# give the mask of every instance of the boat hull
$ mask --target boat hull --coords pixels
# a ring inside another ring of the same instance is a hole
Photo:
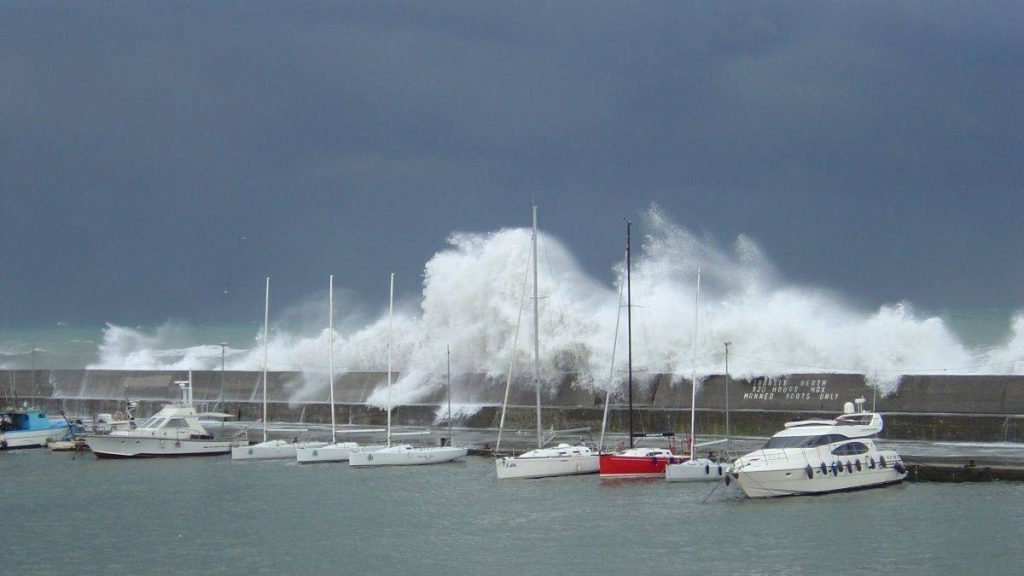
[[[719,481],[723,480],[730,470],[730,464],[722,462],[715,462],[707,458],[697,458],[679,463],[670,463],[665,470],[665,479],[670,482],[682,482]]]
[[[664,478],[665,470],[672,457],[663,453],[649,456],[616,454],[601,454],[599,462],[599,473],[602,478]]]
[[[357,443],[351,442],[341,442],[343,443],[328,444],[321,447],[301,447],[296,450],[296,460],[300,463],[341,462],[348,462],[350,454],[353,450],[366,450],[381,449],[387,447],[382,445],[378,446],[361,446]]]
[[[68,434],[68,428],[64,425],[63,427],[37,430],[15,431],[9,431],[2,434],[2,439],[0,439],[0,449],[10,449],[42,447],[46,446],[51,442],[61,440],[64,436]]]
[[[466,456],[468,452],[467,448],[451,447],[433,447],[415,448],[407,446],[402,446],[375,450],[359,450],[350,452],[349,465],[355,467],[394,466],[423,465],[447,462]]]
[[[906,478],[906,470],[899,456],[894,451],[885,451],[880,454],[886,463],[883,467],[880,461],[875,461],[876,453],[861,459],[856,458],[836,460],[838,465],[827,464],[823,470],[820,465],[796,462],[791,467],[751,468],[737,465],[732,477],[749,498],[765,498],[802,495],[815,495],[880,487],[901,483]]]
[[[211,456],[226,454],[230,452],[235,443],[228,440],[155,438],[144,438],[125,436],[97,435],[86,437],[86,443],[96,456],[103,459],[120,458],[145,458],[166,457]]]
[[[272,440],[250,445],[236,446],[231,449],[232,460],[251,460],[296,459],[297,449],[302,448],[316,449],[327,445],[327,442],[292,442],[281,440]]]
[[[504,457],[495,459],[497,479],[534,478],[553,477],[597,473],[599,469],[599,455],[590,455],[578,455],[526,458]]]

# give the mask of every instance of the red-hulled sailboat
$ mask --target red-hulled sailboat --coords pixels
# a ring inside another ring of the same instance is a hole
[[[666,466],[670,463],[681,463],[688,458],[675,454],[670,449],[653,447],[641,448],[634,445],[634,437],[672,437],[673,433],[649,434],[634,434],[633,423],[632,389],[631,300],[630,272],[631,268],[630,255],[630,237],[631,223],[627,220],[626,265],[627,297],[627,326],[628,358],[629,448],[615,453],[602,453],[599,457],[599,473],[602,478],[664,478]]]

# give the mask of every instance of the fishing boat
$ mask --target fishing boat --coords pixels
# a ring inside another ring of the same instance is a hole
[[[705,446],[725,441],[713,441],[699,445],[695,443],[696,395],[696,389],[697,381],[696,377],[697,345],[699,317],[701,271],[698,267],[697,274],[696,299],[694,321],[694,333],[692,349],[691,396],[690,432],[688,442],[688,457],[680,458],[673,458],[671,463],[665,469],[665,479],[672,482],[713,481],[723,479],[729,468],[729,464],[719,462],[710,457],[696,457],[695,450],[698,446]]]
[[[385,448],[376,448],[366,447],[353,449],[349,455],[349,465],[355,467],[394,466],[399,465],[421,465],[448,462],[466,456],[469,451],[464,447],[451,446],[449,436],[449,445],[433,447],[418,447],[407,444],[392,445],[391,416],[392,350],[392,329],[394,282],[394,272],[390,277],[387,363],[387,422],[386,429],[387,439]]]
[[[296,448],[295,455],[298,463],[340,462],[348,461],[350,452],[355,448],[359,448],[359,444],[355,442],[338,442],[335,405],[333,352],[334,344],[333,313],[333,294],[334,276],[331,274],[329,281],[328,329],[329,335],[329,397],[331,416],[331,442],[321,446],[304,446]],[[383,448],[383,445],[376,448]],[[374,447],[364,447],[369,449]]]
[[[627,307],[628,378],[628,407],[629,447],[614,453],[602,453],[599,457],[599,473],[602,478],[657,478],[664,477],[666,467],[673,458],[680,458],[672,450],[658,447],[639,447],[635,445],[634,438],[671,438],[675,435],[670,432],[655,434],[635,434],[633,423],[633,394],[631,296],[630,274],[631,270],[631,223],[627,220],[626,263]]]
[[[902,482],[908,472],[897,451],[878,449],[872,438],[883,429],[883,420],[881,414],[863,411],[864,398],[857,398],[854,403],[848,402],[844,405],[844,413],[832,420],[813,419],[785,423],[784,429],[773,436],[762,449],[747,454],[737,459],[726,481],[733,479],[748,497],[755,498],[801,495],[813,495],[880,487]]]
[[[62,440],[69,433],[69,424],[63,417],[59,419],[49,417],[45,410],[23,408],[0,413],[0,450],[22,448],[43,447],[54,441]]]
[[[599,470],[599,456],[586,445],[571,445],[567,443],[561,443],[554,447],[544,447],[542,428],[539,345],[539,335],[537,249],[537,210],[535,205],[532,210],[533,317],[534,329],[534,381],[536,397],[537,448],[516,456],[497,456],[495,462],[497,479],[526,478],[536,478],[595,473]],[[511,375],[510,369],[502,409],[496,453],[500,453],[501,432],[504,425]]]
[[[217,438],[203,427],[200,418],[231,418],[231,414],[217,413],[200,413],[196,411],[192,397],[192,375],[190,370],[188,381],[175,381],[181,392],[181,400],[165,405],[160,411],[133,429],[112,431],[102,434],[89,434],[85,436],[87,445],[98,458],[133,458],[199,456],[226,454],[237,444],[237,439]]]
[[[262,442],[232,447],[231,453],[232,460],[251,460],[292,459],[296,458],[296,451],[301,447],[311,447],[316,448],[324,446],[327,442],[299,442],[297,438],[290,441],[282,439],[268,439],[267,416],[267,387],[269,323],[269,302],[270,278],[266,277],[265,312],[263,338],[264,342],[262,375],[263,387]],[[290,432],[297,430],[286,430]]]

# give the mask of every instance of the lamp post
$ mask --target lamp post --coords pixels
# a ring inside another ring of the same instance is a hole
[[[731,342],[724,342],[725,350],[725,402],[726,432],[727,442],[731,438],[730,429],[729,391],[729,382],[730,378],[728,365],[729,349]]]

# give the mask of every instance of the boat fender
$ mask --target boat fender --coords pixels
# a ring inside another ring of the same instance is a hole
[[[823,475],[827,475],[828,471],[826,464],[822,461],[820,464],[820,468],[822,476]]]
[[[856,460],[855,462],[855,466],[858,472],[862,470],[862,466],[860,460]]]
[[[706,475],[710,475],[710,468],[709,464],[706,464],[705,467],[705,473]]]
[[[725,484],[727,487],[729,486],[731,482],[731,478],[730,475],[726,475],[725,480]]]
[[[805,469],[807,475],[809,479],[813,479],[814,475],[814,471],[812,465],[808,464]]]
[[[180,441],[176,441],[175,444],[175,448],[179,448],[181,447],[181,443]]]
[[[838,469],[837,465],[834,461],[831,465],[831,471],[834,476],[838,476]]]
[[[871,457],[869,459],[869,467],[870,469],[874,469],[876,468],[876,464],[874,459],[875,458]]]
[[[847,460],[846,464],[846,468],[848,473],[852,473],[853,471],[853,467],[851,462]]]
[[[879,461],[881,467],[883,468],[887,468],[887,464],[885,459],[884,456],[880,456]]]
[[[721,476],[723,475],[723,469],[721,465],[719,464],[717,468],[718,475]]]
[[[902,463],[897,461],[898,462],[894,463],[893,467],[898,473],[902,474],[906,472],[906,470]]]

